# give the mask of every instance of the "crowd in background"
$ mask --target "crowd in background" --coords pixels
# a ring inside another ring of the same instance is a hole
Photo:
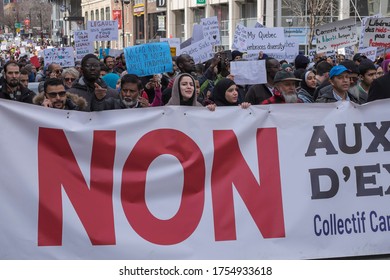
[[[267,82],[253,85],[237,85],[233,76],[230,72],[230,61],[245,60],[245,54],[235,50],[228,58],[225,51],[216,53],[212,59],[202,64],[196,64],[190,55],[184,54],[172,58],[173,71],[142,77],[128,73],[124,53],[117,57],[107,56],[100,60],[96,54],[88,54],[80,61],[76,61],[74,67],[63,68],[60,64],[53,63],[46,66],[42,58],[34,64],[27,55],[15,55],[16,50],[13,54],[1,59],[2,68],[0,98],[40,105],[51,108],[88,111],[97,111],[117,109],[138,108],[172,105],[205,107],[212,111],[221,106],[239,106],[244,109],[254,105],[281,103],[325,103],[345,100],[360,104],[375,100],[390,97],[386,86],[390,86],[389,75],[390,53],[373,61],[358,52],[350,61],[342,53],[328,58],[325,54],[317,54],[312,61],[302,54],[297,55],[293,63],[289,63],[285,60],[279,61],[263,53],[259,53],[259,59],[265,60]],[[35,93],[28,88],[31,82],[40,83]]]

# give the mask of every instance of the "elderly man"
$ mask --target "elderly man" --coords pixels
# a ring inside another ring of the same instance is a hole
[[[303,103],[298,97],[296,88],[297,86],[297,82],[301,81],[301,79],[296,79],[294,73],[283,70],[276,73],[275,77],[273,82],[274,86],[273,96],[265,100],[260,104],[264,105],[268,104],[287,103]]]
[[[62,66],[56,63],[52,63],[48,65],[46,73],[47,73],[45,79],[40,82],[38,86],[38,90],[40,93],[43,92],[44,82],[46,79],[53,78],[61,78],[62,72],[63,71]]]
[[[358,100],[350,93],[348,91],[350,87],[351,83],[350,76],[350,71],[344,65],[338,65],[333,67],[330,71],[329,75],[331,86],[328,90],[324,91],[322,95],[315,101],[318,103],[327,103],[341,101],[352,101],[356,103],[360,104]]]
[[[35,104],[50,108],[62,109],[73,110],[85,110],[87,104],[84,98],[78,96],[74,94],[68,93],[65,91],[65,87],[61,79],[55,78],[50,78],[45,81],[44,86],[44,92],[34,97],[33,102]]]
[[[117,91],[108,87],[104,81],[100,77],[100,62],[98,58],[93,54],[88,54],[84,56],[81,62],[82,77],[78,79],[68,91],[82,97],[87,101],[88,105],[85,109],[85,111],[94,111],[95,105],[94,103],[102,101],[103,99],[107,97],[119,98]]]
[[[27,103],[32,103],[33,98],[35,95],[35,93],[22,85],[20,82],[20,69],[18,64],[14,61],[8,61],[4,66],[4,73],[5,77],[1,85],[0,92],[0,98],[12,100]]]

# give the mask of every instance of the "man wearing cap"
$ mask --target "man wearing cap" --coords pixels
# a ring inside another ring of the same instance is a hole
[[[332,86],[319,97],[317,98],[316,103],[328,103],[340,101],[351,101],[355,103],[360,104],[358,100],[351,94],[348,91],[350,87],[350,83],[349,70],[345,66],[341,65],[337,65],[332,68],[329,74],[330,82]]]
[[[301,79],[297,79],[292,72],[287,71],[283,70],[276,73],[274,80],[274,95],[271,97],[265,100],[260,104],[264,105],[268,104],[287,103],[302,103],[302,100],[299,99],[296,90],[297,82],[301,81]]]

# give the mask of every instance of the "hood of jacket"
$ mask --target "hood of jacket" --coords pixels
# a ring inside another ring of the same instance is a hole
[[[79,109],[80,110],[85,110],[86,107],[87,109],[87,101],[82,97],[78,96],[78,95],[67,92],[66,94],[67,98],[67,104],[65,105],[72,105],[68,103],[70,102],[74,104],[73,105],[77,106]],[[44,96],[43,92],[42,94],[36,95],[33,99],[33,104],[40,105],[42,105],[43,102],[45,97]]]

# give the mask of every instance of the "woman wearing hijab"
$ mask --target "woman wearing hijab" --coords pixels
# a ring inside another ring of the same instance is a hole
[[[189,73],[184,73],[177,76],[173,84],[171,97],[166,105],[194,106],[204,107],[197,100],[195,84],[195,80]],[[214,111],[215,109],[215,104],[210,104],[206,106],[209,110]]]
[[[300,89],[298,92],[298,98],[302,100],[305,103],[312,103],[314,102],[313,98],[314,92],[316,88],[316,81],[315,74],[312,70],[308,70],[304,72],[302,76],[302,80],[300,84]]]
[[[214,101],[217,106],[238,106],[238,105],[245,109],[249,107],[251,104],[247,102],[242,102],[244,103],[239,104],[238,99],[238,88],[234,81],[230,79],[226,78],[222,78],[215,86],[213,90],[212,96]]]

